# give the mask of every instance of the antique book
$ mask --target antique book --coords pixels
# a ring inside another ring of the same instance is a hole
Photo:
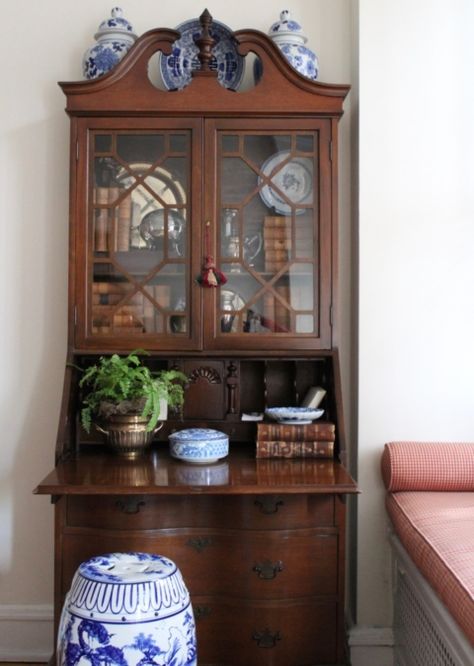
[[[266,226],[268,227],[264,227],[263,234],[264,242],[267,242],[291,240],[291,229],[287,227],[270,227]]]
[[[118,207],[117,232],[115,246],[117,251],[128,251],[130,248],[130,235],[132,212],[132,205],[131,196],[127,195],[120,203]]]
[[[262,440],[257,440],[256,445],[256,458],[332,458],[334,454],[334,441],[321,440],[309,441]]]
[[[265,259],[268,261],[279,261],[286,262],[288,259],[288,251],[284,249],[279,249],[275,250],[265,250]]]
[[[335,437],[335,423],[324,421],[318,421],[310,424],[299,425],[264,422],[257,424],[257,440],[261,441],[265,440],[270,441],[313,441],[319,440],[326,441],[334,441]]]
[[[292,245],[291,238],[285,238],[281,239],[274,239],[264,240],[264,248],[265,252],[276,250],[287,250],[291,249]]]
[[[265,216],[264,221],[264,228],[286,228],[291,229],[291,219],[284,216]]]
[[[94,251],[101,252],[106,252],[108,249],[108,240],[107,236],[108,232],[108,224],[109,212],[108,208],[96,208],[94,214]],[[101,205],[108,204],[109,188],[105,187],[96,187],[93,194],[94,198],[94,203]]]
[[[103,305],[108,306],[115,305],[123,299],[124,295],[120,293],[105,293],[93,292],[92,297],[92,305]]]
[[[266,259],[265,264],[265,271],[267,272],[276,273],[286,266],[288,266],[288,262],[286,261],[267,261]]]
[[[94,281],[92,284],[92,292],[98,294],[118,294],[125,295],[129,283],[120,282],[98,281]]]

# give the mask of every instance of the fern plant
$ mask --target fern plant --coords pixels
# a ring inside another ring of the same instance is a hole
[[[93,418],[106,418],[115,413],[127,414],[140,413],[141,417],[148,420],[147,430],[152,431],[158,422],[160,414],[160,401],[165,399],[170,407],[180,407],[184,401],[184,387],[187,377],[182,372],[175,370],[164,370],[154,373],[146,366],[142,364],[138,354],[146,354],[145,350],[135,350],[125,357],[114,354],[109,357],[100,356],[99,362],[86,368],[79,384],[84,393],[81,412],[81,421],[86,432],[90,432]]]

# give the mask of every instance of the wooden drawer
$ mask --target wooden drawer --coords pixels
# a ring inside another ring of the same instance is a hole
[[[287,530],[275,532],[253,532],[242,538],[242,534],[231,530],[166,530],[161,533],[149,533],[145,535],[135,532],[97,532],[91,534],[82,529],[65,535],[63,543],[63,561],[64,565],[63,592],[67,592],[74,571],[81,562],[93,556],[110,552],[139,551],[156,553],[170,558],[177,564],[192,595],[215,595],[233,598],[274,599],[337,595],[338,538],[336,533],[322,533],[316,530]]]
[[[286,603],[281,602],[241,604],[226,600],[218,603],[204,597],[193,599],[193,605],[197,629],[198,661],[201,666],[311,666],[317,664],[336,664],[342,662],[342,655],[337,654],[338,608],[335,602],[318,603],[309,601]]]
[[[92,496],[67,496],[67,526],[87,527],[114,530],[144,530],[186,527],[251,529],[266,530],[297,528],[307,528],[317,526],[333,526],[335,519],[333,495],[285,495],[205,496],[188,495],[184,496],[130,495]]]

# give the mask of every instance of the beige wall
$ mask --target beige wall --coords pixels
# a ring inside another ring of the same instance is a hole
[[[100,0],[43,0],[35,3],[25,0],[1,3],[2,33],[3,92],[0,107],[0,234],[0,283],[2,363],[0,375],[2,443],[0,462],[0,658],[34,659],[44,657],[49,649],[53,552],[52,548],[53,510],[47,497],[34,497],[31,490],[52,467],[66,349],[68,174],[68,119],[64,112],[65,98],[55,82],[80,79],[82,54],[91,43],[98,25],[109,13],[113,3]],[[351,4],[349,0],[293,0],[290,9],[308,33],[309,45],[318,53],[321,65],[320,80],[336,83],[351,82]],[[215,18],[235,29],[251,27],[266,31],[285,6],[272,0],[260,3],[248,0],[231,3],[212,1],[201,5],[190,1],[170,2],[142,1],[120,3],[138,33],[160,26],[173,27],[184,20],[197,16],[207,6]],[[349,328],[350,258],[350,99],[341,126],[341,230],[343,318],[342,348],[346,394],[349,381],[349,354],[351,337]]]
[[[474,327],[474,168],[474,91],[472,84],[474,4],[469,0],[398,0],[295,0],[289,7],[305,29],[321,61],[321,81],[354,84],[341,125],[341,339],[347,420],[352,426],[352,453],[358,438],[361,495],[358,504],[358,627],[354,633],[363,666],[384,666],[389,657],[376,651],[383,641],[376,631],[390,626],[390,561],[385,538],[386,523],[379,472],[380,451],[385,441],[402,438],[474,440],[474,347],[471,340]],[[65,354],[68,190],[68,120],[63,110],[65,101],[56,81],[81,79],[81,58],[97,27],[113,4],[95,0],[44,0],[40,3],[21,0],[2,4],[3,93],[0,108],[0,283],[2,364],[0,376],[2,440],[0,463],[0,657],[39,658],[48,652],[52,595],[52,509],[47,498],[33,496],[30,491],[52,466]],[[177,3],[144,0],[121,4],[139,34],[153,27],[175,25],[200,13],[204,7],[188,0]],[[284,7],[273,0],[264,3],[242,0],[237,3],[207,2],[211,14],[233,28],[255,27],[266,31]],[[349,396],[351,346],[357,344],[359,371],[353,394]],[[354,147],[360,119],[359,162]],[[351,215],[360,230],[350,236]],[[351,261],[358,249],[360,257],[351,270]],[[356,311],[352,330],[350,308]],[[353,37],[352,23],[359,25]]]
[[[474,47],[470,32],[474,19],[472,0],[398,0],[295,0],[289,7],[303,25],[321,61],[321,81],[354,84],[341,125],[341,338],[347,421],[352,427],[352,453],[358,438],[359,479],[362,493],[358,503],[358,625],[353,636],[363,666],[381,666],[389,660],[377,631],[390,626],[390,561],[385,538],[386,523],[379,472],[380,451],[384,441],[401,438],[473,440],[474,436],[474,347],[471,340],[474,327],[474,171],[471,164],[474,151],[474,90],[471,84]],[[45,656],[48,652],[52,595],[52,509],[47,498],[33,496],[30,491],[52,466],[65,354],[68,190],[68,120],[64,112],[64,99],[56,81],[81,79],[81,58],[97,27],[113,4],[100,1],[43,0],[40,4],[21,0],[2,4],[2,34],[3,92],[0,108],[0,264],[1,342],[3,352],[0,375],[2,442],[0,461],[0,658],[16,657],[31,660]],[[121,3],[139,34],[155,26],[173,26],[200,13],[204,7],[188,0],[178,3],[146,1]],[[272,0],[264,3],[242,0],[236,3],[207,2],[211,14],[233,28],[255,27],[266,31],[283,7]],[[354,390],[349,397],[351,345],[356,344],[358,371]],[[351,216],[360,229],[351,236]],[[358,163],[355,145],[360,126]],[[359,262],[350,263],[359,250]],[[354,309],[354,329],[349,314]]]
[[[472,83],[474,5],[471,0],[445,2],[429,0],[360,0],[359,24],[360,130],[359,313],[359,392],[358,423],[360,496],[358,535],[358,624],[384,627],[392,622],[386,596],[390,586],[389,559],[384,537],[386,528],[379,468],[380,450],[383,442],[399,439],[442,440],[474,440],[474,338],[474,171],[472,164],[474,149],[474,91]],[[363,666],[378,662],[360,661]]]

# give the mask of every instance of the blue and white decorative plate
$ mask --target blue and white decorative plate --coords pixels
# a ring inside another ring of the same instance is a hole
[[[280,191],[296,208],[295,213],[299,214],[305,211],[296,207],[302,204],[313,204],[313,161],[309,158],[297,156],[289,160],[290,151],[279,151],[266,160],[262,167],[263,173],[268,179],[280,163],[284,163],[282,167],[277,170],[271,179],[275,186],[274,188],[267,184],[263,184],[263,179],[259,177],[260,195],[266,206],[275,208],[276,213],[285,215],[292,213],[292,206],[281,196]]]
[[[171,55],[160,57],[160,69],[163,82],[168,90],[182,89],[190,83],[192,76],[192,71],[198,70],[200,66],[198,57],[199,49],[195,42],[201,34],[202,28],[199,19],[192,19],[181,24],[176,28],[182,35],[173,45]],[[218,82],[226,88],[237,89],[242,79],[244,71],[244,58],[238,54],[231,29],[220,22],[213,21],[210,27],[210,33],[215,42],[212,49],[213,57],[210,64],[210,68],[217,71]]]
[[[308,424],[322,416],[325,410],[300,407],[276,407],[274,408],[268,408],[264,411],[266,415],[279,423],[286,424],[297,424],[301,425]]]
[[[199,428],[189,428],[173,433],[169,437],[170,449],[170,453],[173,457],[186,462],[200,464],[208,464],[216,461],[228,455],[229,447],[229,442],[228,435],[222,432],[213,429]]]

